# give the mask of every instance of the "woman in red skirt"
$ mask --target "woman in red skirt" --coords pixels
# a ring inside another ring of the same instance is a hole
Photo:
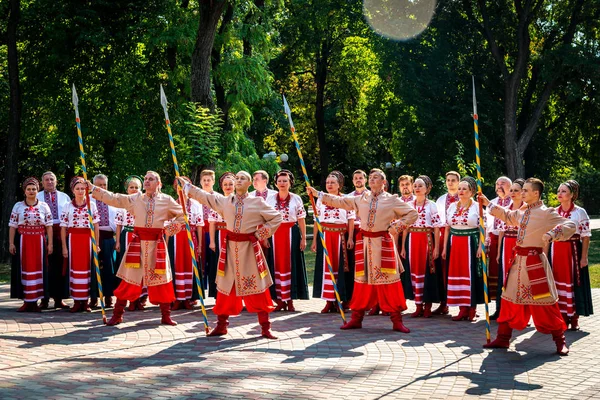
[[[268,258],[268,263],[275,283],[270,287],[272,297],[277,304],[274,311],[286,310],[295,311],[293,300],[300,299],[309,300],[306,269],[303,251],[306,247],[306,212],[301,197],[289,191],[294,184],[294,175],[289,171],[284,169],[279,171],[274,178],[278,193],[268,196],[266,202],[282,215],[283,221],[269,240],[271,248]]]
[[[328,252],[341,301],[346,305],[350,302],[349,289],[347,291],[345,275],[351,273],[348,263],[347,248],[353,248],[354,222],[356,215],[354,210],[349,211],[344,209],[326,206],[319,199],[316,204],[319,218],[321,223]],[[319,297],[327,301],[321,313],[340,312],[336,299],[330,273],[327,266],[321,241],[316,230],[311,249],[317,252],[315,263],[313,297]],[[326,179],[326,193],[337,196],[342,196],[341,190],[344,182],[343,175],[337,171],[332,171]]]
[[[11,298],[23,299],[24,303],[17,311],[22,312],[26,311],[41,312],[37,302],[44,297],[46,284],[47,255],[53,253],[53,236],[52,231],[53,219],[51,211],[47,203],[39,201],[36,197],[40,187],[39,181],[32,177],[24,180],[22,186],[25,196],[24,201],[19,202],[14,205],[9,222],[9,252],[14,256],[11,268]]]
[[[496,298],[496,311],[490,316],[490,320],[495,320],[499,317],[501,308],[501,295],[504,287],[504,283],[507,277],[513,256],[513,249],[516,247],[518,226],[509,226],[502,221],[499,226],[498,251],[497,261],[499,266],[498,279],[498,294]],[[526,180],[518,178],[513,182],[509,190],[509,194],[511,199],[511,203],[508,207],[509,210],[519,210],[524,204],[522,197],[522,190]]]
[[[70,188],[75,197],[63,210],[60,220],[63,255],[68,264],[70,294],[75,303],[69,312],[92,311],[87,302],[90,296],[92,272],[93,268],[91,234],[89,223],[88,207],[86,202],[87,182],[81,177],[74,177],[71,181]],[[90,203],[95,233],[95,238],[99,237],[98,223],[100,219],[95,203]]]
[[[477,189],[475,179],[466,176],[460,182],[458,188],[459,201],[450,205],[447,214],[446,223],[449,228],[445,232],[444,249],[441,257],[448,260],[448,283],[447,296],[448,306],[458,306],[460,310],[459,315],[452,317],[453,322],[463,320],[474,321],[476,317],[476,305],[484,303],[482,267],[479,261],[481,256],[481,247],[479,239],[479,204],[472,199]]]
[[[431,179],[423,174],[414,181],[413,188],[416,198],[408,202],[418,213],[418,220],[403,232],[401,256],[406,262],[404,263],[405,271],[401,278],[410,280],[416,306],[416,310],[410,317],[421,317],[430,318],[432,314],[432,303],[440,303],[445,300],[445,292],[443,275],[440,264],[435,262],[439,255],[439,230],[442,224],[438,212],[436,203],[428,199],[427,197],[433,186]]]
[[[208,276],[209,296],[216,298],[217,292],[216,279],[220,252],[220,248],[226,245],[227,226],[225,221],[222,216],[212,209],[209,212],[209,216],[208,220],[209,224],[209,238],[210,236],[209,247],[215,256],[210,258]],[[229,196],[233,194],[235,189],[236,177],[232,172],[226,172],[219,178],[219,183],[224,196]]]
[[[579,316],[588,316],[593,314],[592,298],[588,264],[588,256],[591,234],[589,217],[585,210],[575,204],[579,194],[579,184],[572,179],[560,185],[557,192],[557,198],[560,204],[556,211],[562,216],[576,223],[576,232],[568,241],[552,242],[549,249],[549,260],[551,264],[559,298],[558,302],[561,313],[569,329],[574,331],[579,330]]]

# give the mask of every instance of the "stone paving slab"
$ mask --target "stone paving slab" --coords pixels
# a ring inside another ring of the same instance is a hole
[[[79,399],[132,398],[309,399],[343,398],[364,399],[396,398],[419,399],[458,399],[477,396],[488,399],[583,399],[600,397],[600,317],[594,316],[579,320],[583,331],[566,333],[572,354],[562,358],[553,354],[554,344],[549,335],[542,335],[529,328],[517,334],[509,350],[484,350],[480,347],[485,340],[485,322],[452,322],[448,316],[429,319],[412,319],[405,315],[405,323],[413,332],[406,334],[392,332],[389,317],[365,317],[363,330],[340,331],[340,315],[318,313],[323,306],[322,300],[296,301],[296,313],[281,312],[272,314],[273,329],[280,340],[271,341],[261,338],[255,315],[246,313],[232,319],[228,335],[221,338],[205,338],[199,311],[178,311],[173,314],[179,326],[160,326],[160,312],[156,306],[141,312],[125,312],[125,323],[113,328],[102,325],[100,312],[71,314],[65,311],[51,310],[36,314],[14,312],[21,302],[9,299],[9,286],[0,284],[0,398],[5,399],[37,398],[52,399],[75,398]],[[600,289],[593,291],[595,309],[600,309]],[[209,319],[214,325],[215,316],[209,310]],[[208,298],[207,305],[211,309],[214,301]]]

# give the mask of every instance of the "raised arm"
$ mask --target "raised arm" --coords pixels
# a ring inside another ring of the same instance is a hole
[[[92,197],[97,200],[99,200],[111,206],[125,209],[129,211],[133,208],[133,203],[138,197],[142,195],[141,193],[137,193],[130,195],[120,194],[111,192],[92,185]]]
[[[196,200],[203,205],[208,207],[216,211],[221,215],[223,211],[223,206],[227,198],[219,193],[209,193],[187,182],[184,187],[184,192],[188,197]]]

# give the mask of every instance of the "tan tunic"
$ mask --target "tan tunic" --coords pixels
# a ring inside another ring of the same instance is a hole
[[[361,221],[361,230],[372,232],[387,231],[390,225],[400,233],[417,220],[418,214],[408,203],[404,203],[397,195],[392,195],[386,192],[376,195],[371,192],[365,191],[362,195],[342,197],[323,194],[321,198],[322,203],[333,207],[356,211],[358,217]],[[364,245],[364,252],[365,272],[364,276],[355,277],[356,282],[378,285],[394,283],[400,280],[400,273],[404,271],[396,247],[395,252],[396,273],[381,272],[382,238],[378,237],[371,238],[363,237]]]
[[[255,233],[258,239],[262,240],[271,236],[283,221],[280,213],[264,201],[262,197],[249,197],[247,193],[243,196],[232,194],[226,197],[218,193],[209,193],[199,188],[188,184],[185,189],[189,196],[219,213],[225,221],[229,231],[244,234]],[[219,292],[229,295],[235,283],[236,296],[245,296],[262,293],[274,283],[267,269],[267,274],[261,278],[259,273],[254,249],[251,242],[243,242],[227,241],[225,276],[216,275],[216,284]],[[261,248],[259,253],[266,265],[266,261]],[[257,231],[258,225],[262,227]]]
[[[517,245],[523,247],[534,247],[541,248],[545,245],[542,239],[544,234],[548,233],[554,241],[568,240],[575,232],[577,228],[573,222],[562,217],[552,208],[547,208],[541,201],[517,210],[512,210],[490,203],[488,209],[491,215],[512,226],[518,226]],[[517,255],[510,268],[506,284],[501,298],[516,304],[531,305],[552,305],[558,301],[558,296],[552,272],[546,256],[543,252],[540,256],[542,261],[551,295],[550,297],[534,300],[531,291],[531,287],[526,268],[526,257]],[[530,213],[525,212],[530,207]]]
[[[135,227],[164,229],[165,222],[175,218],[174,224],[180,224],[184,222],[182,208],[171,196],[159,192],[153,197],[140,193],[130,195],[116,194],[96,187],[91,196],[111,206],[128,210],[134,217]],[[165,255],[167,266],[164,274],[155,274],[156,250],[157,242],[141,240],[141,261],[143,268],[133,268],[124,266],[128,249],[124,255],[117,274],[118,277],[129,283],[137,285],[157,286],[172,281],[172,272],[169,266],[168,251]]]

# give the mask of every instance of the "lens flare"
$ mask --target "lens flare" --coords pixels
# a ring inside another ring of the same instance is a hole
[[[436,6],[436,0],[364,0],[363,5],[363,12],[369,24],[375,32],[385,37],[396,40],[407,40],[413,38],[423,32],[429,24],[434,14]]]

